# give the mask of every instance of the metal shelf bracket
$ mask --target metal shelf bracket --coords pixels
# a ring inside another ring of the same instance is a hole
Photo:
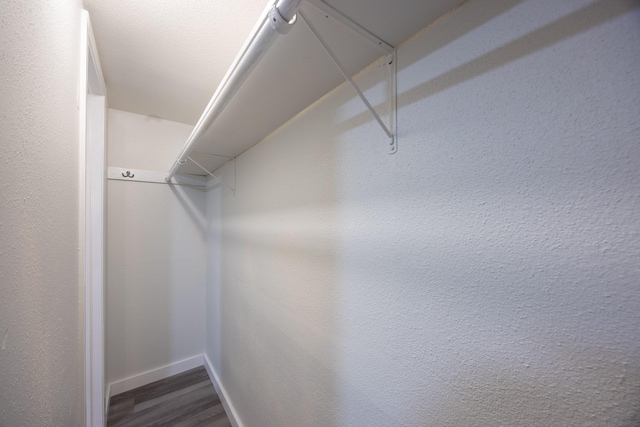
[[[396,132],[397,122],[397,53],[395,49],[372,34],[339,12],[323,2],[314,0],[312,1],[307,0],[309,5],[321,10],[328,16],[332,17],[340,24],[351,30],[373,46],[384,52],[387,56],[388,84],[389,112],[389,125],[385,124],[380,116],[357,85],[349,75],[325,40],[322,38],[315,27],[306,16],[305,11],[299,9],[298,13],[318,42],[336,66],[344,78],[354,90],[370,112],[376,121],[390,140],[389,145],[388,154],[395,154],[397,151],[397,136]]]
[[[236,193],[236,189],[227,184],[226,182],[219,177],[215,175],[203,166],[201,165],[193,159],[191,157],[187,156],[187,160],[189,160],[209,175],[215,179],[232,192],[235,197]],[[236,173],[236,157],[232,158],[232,159],[234,163],[234,176]],[[234,185],[235,187],[235,182]]]

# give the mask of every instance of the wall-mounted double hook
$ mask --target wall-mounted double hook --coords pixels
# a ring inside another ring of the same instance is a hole
[[[125,173],[122,173],[122,176],[126,178],[134,178],[134,174],[133,173],[132,175],[130,171],[126,171],[126,175]]]

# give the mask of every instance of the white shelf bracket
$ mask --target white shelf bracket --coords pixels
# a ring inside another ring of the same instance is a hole
[[[235,197],[236,194],[236,189],[227,184],[226,182],[219,177],[215,175],[190,157],[188,156],[187,155],[187,159],[194,163],[197,166],[209,175],[215,179],[223,185],[232,192]],[[233,160],[234,164],[234,177],[236,174],[236,159],[234,156]],[[234,185],[235,187],[235,183],[234,181]]]
[[[389,118],[390,130],[392,134],[389,150],[389,154],[395,154],[398,148],[397,145],[397,52],[395,49],[387,58],[388,75],[389,103],[390,103],[389,110]]]
[[[360,35],[375,46],[383,50],[387,55],[387,60],[389,83],[389,100],[390,104],[389,119],[389,126],[386,125],[377,112],[357,85],[349,75],[334,53],[307,17],[303,10],[299,10],[298,13],[324,50],[336,66],[342,75],[355,91],[390,140],[388,154],[395,154],[397,151],[397,139],[395,133],[397,109],[397,94],[396,77],[397,73],[396,56],[396,50],[391,47],[332,8],[323,11],[331,10],[342,18],[336,20]],[[308,3],[317,6],[323,3],[323,8],[329,6],[324,3],[320,2]],[[390,53],[387,47],[391,49]]]
[[[350,30],[364,41],[370,44],[370,46],[377,49],[383,54],[388,55],[394,52],[395,48],[365,29],[345,15],[322,0],[306,0],[304,8],[310,6],[326,16],[327,18],[331,17],[336,22],[340,24],[345,28]]]

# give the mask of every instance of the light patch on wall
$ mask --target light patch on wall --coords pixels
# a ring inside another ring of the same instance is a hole
[[[3,336],[2,343],[1,347],[3,351],[4,349],[5,351],[8,338],[9,328],[7,328],[4,333]]]

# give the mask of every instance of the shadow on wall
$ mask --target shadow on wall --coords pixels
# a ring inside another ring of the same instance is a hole
[[[191,188],[175,188],[162,184],[110,180],[108,184],[108,229],[107,336],[108,352],[107,359],[109,382],[114,382],[200,354],[203,350],[204,324],[204,200],[203,191]]]
[[[236,197],[220,186],[209,191],[207,207],[211,227],[208,233],[209,263],[218,267],[208,277],[209,310],[208,325],[208,353],[245,425],[249,426],[338,425],[333,408],[337,407],[334,385],[334,350],[337,267],[335,258],[337,249],[332,232],[336,227],[335,175],[326,173],[323,165],[336,162],[334,149],[323,144],[305,144],[285,131],[277,141],[278,149],[273,151],[269,144],[259,144],[241,156],[237,162]],[[230,171],[222,169],[222,177]]]
[[[640,7],[637,1],[625,0],[621,1],[599,0],[590,5],[557,20],[468,62],[447,71],[443,74],[398,93],[398,108],[402,108],[449,89],[558,43],[625,14]],[[415,62],[428,58],[430,54],[444,48],[452,42],[520,4],[524,0],[497,0],[484,3],[484,7],[466,21],[464,26],[454,26],[439,37],[429,40],[429,47],[421,51],[419,56],[405,57],[401,47],[398,74],[402,73],[404,69],[410,68]],[[339,128],[345,132],[360,126],[373,120],[368,110],[339,123]],[[385,108],[384,104],[375,105],[376,109]],[[404,136],[400,127],[400,139]],[[467,2],[459,7],[468,7]],[[404,87],[399,86],[399,91]]]
[[[510,63],[556,44],[623,15],[635,9],[640,8],[640,4],[635,1],[622,1],[600,0],[573,13],[561,18],[479,57],[448,71],[444,74],[411,89],[402,94],[398,99],[399,106],[404,106],[433,95]],[[415,98],[416,94],[420,94],[419,98]]]
[[[175,197],[179,202],[182,207],[191,219],[192,223],[196,225],[197,229],[204,235],[206,228],[206,217],[202,205],[202,199],[201,195],[203,190],[197,189],[194,191],[184,191],[180,186],[168,185]],[[185,188],[189,188],[188,186],[184,186]]]
[[[205,285],[206,263],[205,242],[206,220],[204,193],[203,189],[186,186],[180,186],[168,185],[178,204],[171,204],[172,217],[181,219],[180,221],[170,221],[171,233],[175,242],[184,242],[171,255],[176,267],[172,267],[171,309],[168,314],[172,317],[172,327],[170,341],[170,347],[174,350],[173,360],[184,358],[185,354],[174,354],[183,352],[185,347],[191,345],[191,356],[201,354],[204,350],[205,334]],[[191,322],[184,322],[184,318],[191,318]],[[188,345],[184,340],[188,337]]]

